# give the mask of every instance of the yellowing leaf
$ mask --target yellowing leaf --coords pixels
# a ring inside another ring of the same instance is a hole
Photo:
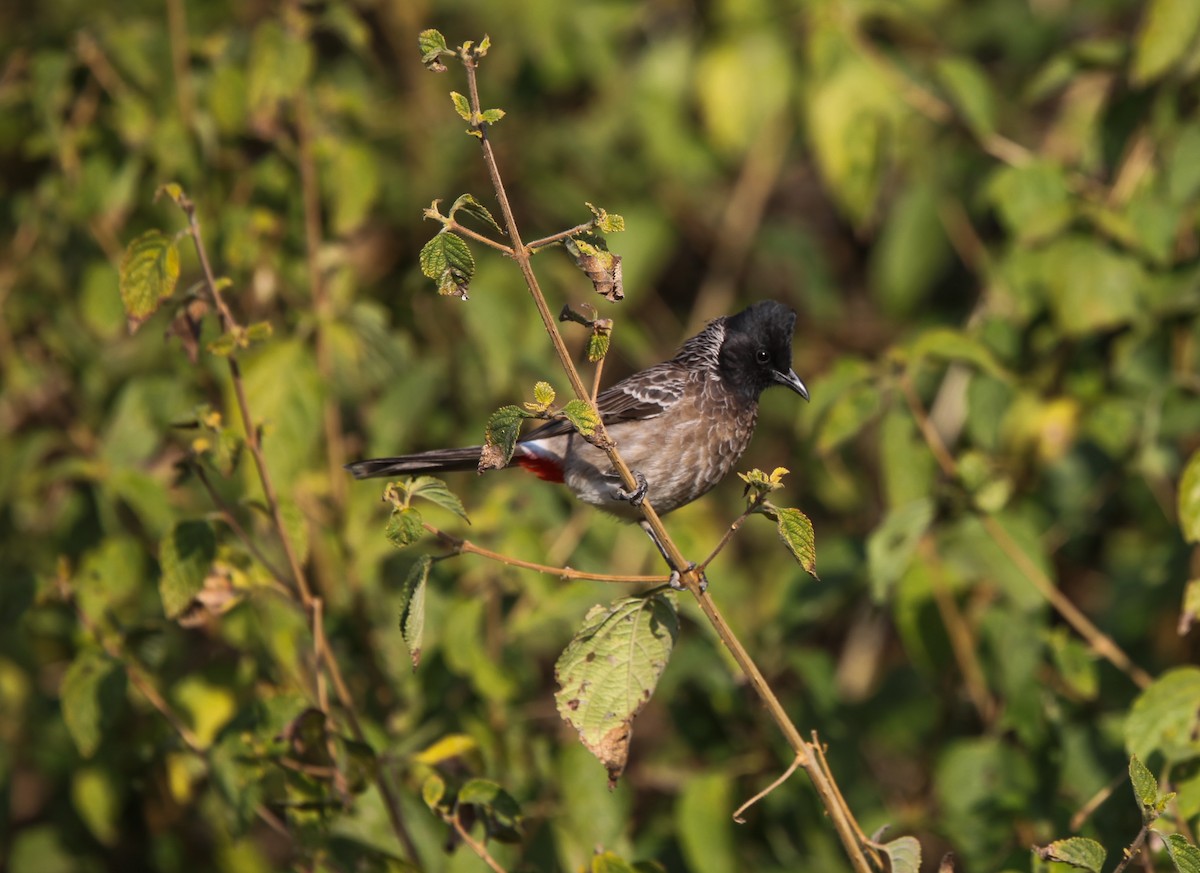
[[[179,252],[175,240],[156,230],[152,230],[138,237],[129,244],[119,267],[121,297],[128,317],[130,327],[133,331],[160,306],[161,302],[173,294],[180,272]]]
[[[590,404],[578,399],[573,399],[563,406],[562,413],[584,437],[593,435],[600,420],[594,409]]]

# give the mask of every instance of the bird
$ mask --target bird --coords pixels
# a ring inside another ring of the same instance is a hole
[[[605,452],[586,441],[566,419],[554,419],[520,436],[508,467],[521,467],[542,479],[564,484],[576,497],[623,520],[641,523],[670,566],[671,560],[643,517],[639,505],[648,496],[660,517],[692,502],[720,483],[744,453],[755,431],[760,394],[772,386],[785,386],[808,401],[808,389],[792,368],[792,340],[797,316],[790,306],[764,299],[733,315],[718,317],[681,345],[674,357],[625,378],[598,394],[595,404],[607,432],[636,479],[637,487],[627,491]],[[356,479],[430,474],[478,469],[483,446],[436,449],[408,455],[360,460],[345,466]],[[679,588],[680,568],[672,566],[671,584]]]

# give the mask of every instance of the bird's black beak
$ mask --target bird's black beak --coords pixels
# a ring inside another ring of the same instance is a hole
[[[794,371],[789,369],[788,373],[782,373],[778,371],[773,371],[773,376],[775,381],[792,389],[806,400],[809,400],[809,394],[808,390],[804,384]]]

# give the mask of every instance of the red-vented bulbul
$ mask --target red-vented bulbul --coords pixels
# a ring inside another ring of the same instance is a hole
[[[761,392],[774,385],[785,385],[807,399],[809,391],[791,368],[791,343],[796,317],[792,309],[773,301],[761,301],[732,316],[717,318],[684,343],[674,358],[632,375],[599,394],[596,403],[608,433],[640,483],[637,491],[626,491],[604,452],[588,443],[565,420],[554,420],[521,436],[509,466],[520,466],[547,480],[565,483],[580,499],[629,521],[642,519],[637,506],[647,493],[660,516],[695,500],[720,482],[739,459],[753,435]],[[404,456],[363,460],[346,466],[357,479],[477,469],[481,446],[452,449],[439,449]],[[677,582],[679,572],[673,567],[672,579]]]

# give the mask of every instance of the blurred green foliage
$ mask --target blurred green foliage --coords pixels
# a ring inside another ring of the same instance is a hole
[[[1153,826],[1171,835],[1159,864],[1188,869],[1200,820],[1197,635],[1200,517],[1200,119],[1200,6],[1189,0],[806,0],[498,2],[405,0],[297,3],[12,1],[0,7],[0,860],[6,870],[485,870],[482,861],[450,837],[449,790],[507,870],[624,870],[622,858],[704,873],[847,869],[839,845],[801,775],[732,823],[729,814],[792,757],[689,602],[657,694],[637,720],[631,763],[616,790],[554,709],[553,665],[588,609],[617,593],[465,557],[434,563],[422,585],[424,628],[398,626],[421,545],[399,553],[386,542],[380,488],[346,482],[339,465],[356,457],[479,441],[490,413],[540,379],[565,387],[516,269],[479,247],[469,303],[439,296],[420,270],[425,205],[469,193],[493,208],[488,177],[448,95],[462,79],[421,68],[417,32],[437,26],[453,41],[492,37],[481,80],[484,105],[506,110],[492,138],[523,232],[536,237],[589,220],[588,201],[621,214],[626,301],[600,307],[614,323],[606,380],[658,360],[705,319],[769,297],[800,310],[795,366],[814,396],[805,408],[769,394],[744,468],[788,466],[789,499],[814,521],[819,583],[797,566],[768,523],[751,519],[709,571],[714,594],[799,726],[819,730],[843,793],[869,833],[884,824],[921,840],[927,870],[952,849],[964,871],[1065,869],[1028,851],[1079,832],[1117,858],[1142,827],[1141,802],[1123,781],[1133,752],[1174,796]],[[422,505],[434,523],[512,556],[604,572],[660,572],[660,561],[639,530],[606,521],[548,485],[497,472],[452,481],[472,520]],[[285,562],[245,450],[226,360],[236,353],[290,534],[323,601],[325,631],[347,678],[369,748],[309,716],[319,698],[309,622],[272,579]],[[203,327],[198,339],[173,303],[129,335],[117,274],[128,244],[187,227],[159,186],[169,181],[191,194],[227,301],[256,336],[222,338],[198,291],[201,269],[185,239],[177,261],[138,249],[144,274],[168,279]],[[741,508],[736,479],[668,520],[686,555],[706,555]],[[1046,578],[1145,673],[1115,667],[1050,605],[1031,579]],[[551,250],[535,261],[553,307],[595,297],[568,257]],[[370,772],[391,780],[415,857],[398,841]],[[1071,818],[1113,783],[1114,795],[1074,823]],[[1092,843],[1059,845],[1095,861]]]

